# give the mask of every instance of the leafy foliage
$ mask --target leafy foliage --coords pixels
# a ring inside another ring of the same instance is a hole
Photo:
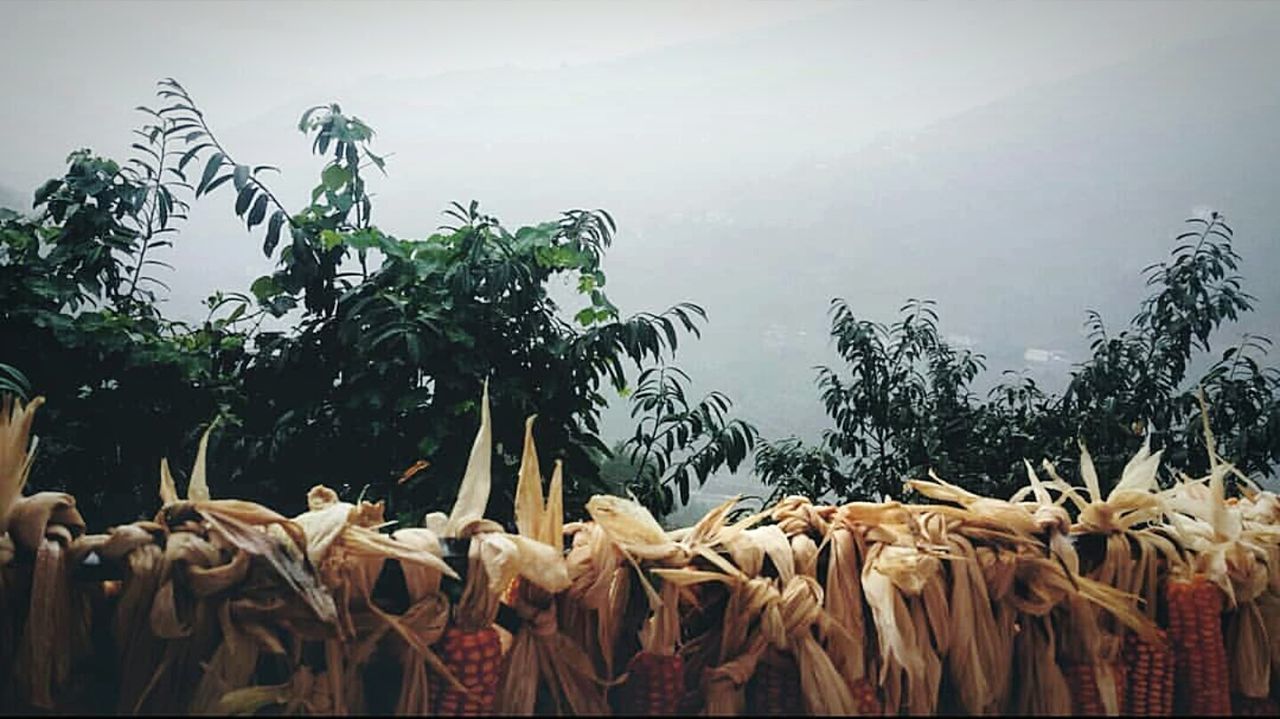
[[[1248,335],[1227,350],[1197,383],[1187,383],[1187,370],[1199,353],[1209,353],[1215,332],[1252,309],[1252,297],[1243,292],[1229,225],[1217,214],[1188,220],[1190,230],[1178,236],[1170,258],[1144,270],[1151,291],[1126,329],[1111,336],[1096,311],[1087,314],[1092,356],[1073,370],[1070,382],[1061,394],[1047,393],[1032,380],[1011,373],[982,400],[968,389],[983,367],[982,356],[950,347],[940,336],[934,304],[914,300],[902,308],[902,318],[890,327],[856,318],[842,300],[833,301],[832,334],[846,371],[818,367],[818,387],[834,427],[824,433],[822,447],[805,447],[796,439],[767,445],[756,455],[756,471],[780,494],[826,490],[848,498],[901,495],[902,480],[936,469],[943,477],[987,494],[1006,495],[1020,483],[1022,459],[1048,458],[1068,468],[1077,454],[1076,440],[1086,441],[1103,477],[1115,478],[1147,435],[1175,466],[1198,472],[1207,466],[1194,391],[1204,387],[1221,451],[1247,473],[1272,475],[1280,452],[1280,370],[1260,364],[1270,340]]]
[[[537,413],[536,443],[566,461],[568,506],[577,508],[599,484],[599,465],[610,455],[598,428],[607,386],[624,393],[630,372],[670,362],[684,333],[698,335],[705,311],[685,302],[661,312],[625,316],[606,296],[603,257],[617,229],[605,211],[569,210],[555,220],[510,230],[473,201],[445,213],[455,223],[423,239],[400,239],[376,227],[366,174],[370,165],[385,174],[385,158],[371,151],[373,129],[335,104],[307,109],[298,125],[325,163],[307,204],[291,214],[265,181],[271,166],[240,163],[215,134],[188,90],[169,78],[160,84],[161,109],[140,108],[149,118],[125,168],[84,151],[72,155],[66,176],[49,182],[36,193],[37,218],[0,217],[0,291],[11,300],[0,313],[6,343],[1,390],[33,388],[48,397],[40,478],[76,494],[90,516],[118,522],[153,510],[155,468],[162,456],[190,456],[199,430],[217,415],[227,420],[210,446],[210,463],[221,493],[299,510],[307,488],[319,483],[388,500],[391,512],[416,524],[422,512],[452,503],[476,428],[480,387],[489,378],[494,419],[494,519],[509,520],[525,416]],[[215,292],[205,321],[193,327],[163,319],[158,307],[155,252],[168,246],[188,207],[180,193],[202,199],[229,184],[235,191],[233,208],[277,266],[244,292]],[[658,483],[675,482],[686,497],[691,476],[702,482],[721,466],[737,467],[749,451],[755,429],[724,416],[730,402],[718,392],[674,421],[680,428],[654,457],[688,454]],[[551,282],[572,277],[583,304],[567,319],[547,290]],[[286,331],[261,329],[265,317],[284,317],[297,309],[299,318]],[[649,493],[657,512],[671,509],[670,490]],[[423,458],[429,466],[401,484],[402,469]]]
[[[724,393],[714,391],[695,404],[689,403],[684,386],[691,378],[676,367],[660,366],[647,369],[639,375],[635,391],[631,395],[632,406],[631,415],[637,422],[634,434],[622,443],[621,451],[625,452],[634,474],[623,484],[639,501],[665,515],[675,508],[675,492],[679,493],[681,504],[688,503],[694,477],[701,486],[714,471],[723,466],[734,472],[755,447],[758,432],[752,424],[726,417],[732,403]]]
[[[170,245],[174,222],[183,218],[187,205],[177,197],[185,182],[174,169],[177,127],[146,109],[150,120],[138,132],[143,141],[133,145],[137,154],[123,166],[82,149],[69,155],[67,173],[42,185],[33,196],[34,215],[25,218],[11,212],[0,214],[0,296],[7,298],[0,310],[0,336],[4,336],[6,375],[14,379],[0,388],[45,395],[50,401],[40,415],[42,442],[38,482],[50,482],[77,495],[81,502],[110,516],[128,518],[154,505],[154,484],[159,458],[190,442],[216,410],[220,393],[218,353],[208,333],[164,320],[156,305],[156,289],[165,286],[152,272],[163,264],[154,254]]]

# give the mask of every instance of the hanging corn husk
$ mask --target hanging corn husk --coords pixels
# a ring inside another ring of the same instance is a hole
[[[823,606],[825,594],[817,578],[820,549],[815,537],[826,543],[835,513],[835,507],[816,508],[806,497],[787,497],[775,507],[772,513],[777,529],[788,538],[795,575],[783,584],[779,600],[782,629],[781,635],[772,637],[775,650],[781,650],[782,657],[799,672],[802,703],[812,714],[856,714],[868,708],[855,699],[854,688],[858,683],[841,674],[827,648],[836,645],[836,656],[846,663],[858,642],[844,623],[835,619]]]
[[[14,540],[7,531],[9,512],[14,503],[20,499],[33,461],[38,440],[30,435],[35,413],[44,402],[44,397],[38,397],[26,404],[8,394],[0,394],[0,678],[0,706],[16,706],[22,691],[12,680],[17,642],[22,633],[21,618],[28,609],[32,576],[30,568],[11,566],[17,550]]]
[[[675,709],[681,714],[703,713],[707,704],[702,690],[703,678],[719,661],[725,621],[724,609],[729,599],[729,586],[746,579],[746,575],[721,555],[743,538],[745,533],[767,516],[763,512],[745,517],[731,525],[727,524],[728,515],[740,499],[734,496],[709,512],[692,527],[667,533],[684,547],[689,564],[679,569],[657,568],[652,571],[665,582],[676,584],[678,591],[664,584],[661,604],[652,606],[641,649],[654,645],[665,646],[664,634],[658,628],[669,629],[685,639],[676,650],[675,658],[668,658],[658,650],[650,650],[649,655],[657,658],[647,660],[662,667],[651,671],[651,676],[677,673],[673,668],[682,670],[678,681],[672,679],[673,685],[684,692]],[[648,702],[640,707],[653,710],[670,706],[669,700],[658,701],[650,690]],[[675,592],[675,598],[669,598],[667,592]]]
[[[1060,620],[1074,639],[1059,646],[1063,661],[1072,667],[1068,676],[1098,687],[1099,701],[1109,714],[1120,713],[1125,686],[1115,678],[1113,667],[1119,663],[1119,635],[1106,635],[1098,625],[1100,618],[1113,619],[1148,638],[1154,636],[1155,628],[1149,617],[1140,615],[1124,590],[1117,591],[1108,584],[1077,575],[1079,562],[1064,532],[1067,519],[1059,507],[1048,502],[1048,493],[1028,465],[1029,488],[1013,499],[1030,492],[1037,501],[1022,504],[982,498],[934,478],[933,482],[910,481],[910,486],[928,496],[963,504],[964,511],[947,510],[943,513],[964,521],[950,531],[987,544],[972,554],[980,563],[987,557],[988,595],[996,602],[992,607],[996,631],[986,634],[997,642],[983,651],[983,655],[998,657],[996,665],[987,665],[984,672],[991,700],[985,710],[1000,712],[1010,699],[1007,665],[1013,651],[1013,630],[1017,612],[1041,617],[1065,602]],[[960,669],[961,697],[972,703],[983,684],[976,681],[969,666]],[[1046,558],[1035,535],[1045,535],[1052,560]],[[968,554],[964,545],[955,545],[959,557]],[[997,525],[1006,527],[1002,537]],[[932,526],[943,527],[937,519]],[[1011,571],[995,571],[1008,566]],[[957,668],[967,663],[956,661]]]
[[[8,529],[18,552],[34,554],[30,583],[30,600],[23,625],[17,635],[13,677],[17,684],[19,700],[38,709],[50,710],[56,707],[55,698],[68,689],[73,661],[88,652],[86,625],[90,608],[84,589],[71,582],[69,551],[74,540],[84,532],[84,523],[75,507],[75,499],[65,493],[42,492],[17,499],[10,508]]]
[[[147,611],[146,631],[123,649],[133,655],[146,656],[162,644],[161,656],[144,685],[140,676],[128,682],[119,702],[134,712],[206,713],[224,708],[223,696],[250,687],[260,651],[282,656],[286,652],[273,623],[263,620],[289,601],[302,600],[295,620],[284,625],[295,630],[304,622],[320,628],[324,636],[331,636],[336,614],[332,599],[306,568],[303,552],[305,537],[300,527],[274,512],[250,502],[211,499],[206,474],[207,445],[215,421],[201,437],[185,500],[180,498],[166,459],[161,462],[160,494],[163,504],[155,523],[137,526],[108,538],[101,551],[108,556],[127,556],[136,573],[128,576],[156,589],[149,603],[137,590],[127,589],[116,620],[116,636],[139,631],[140,612]],[[163,550],[149,549],[157,538],[164,540]]]
[[[102,558],[123,568],[122,590],[118,597],[112,627],[120,670],[118,705],[115,710],[119,713],[132,713],[151,678],[150,668],[158,664],[163,654],[165,642],[151,631],[149,620],[152,605],[169,570],[163,544],[167,530],[166,526],[153,522],[136,522],[113,528],[99,553]]]
[[[573,533],[573,545],[566,560],[571,583],[564,596],[566,601],[562,603],[561,626],[574,632],[579,642],[593,657],[597,671],[604,676],[614,676],[615,649],[618,645],[622,625],[620,618],[624,615],[631,592],[631,570],[599,524],[588,522],[566,526],[566,531]]]
[[[1057,662],[1054,627],[1049,617],[1025,617],[1020,620],[1021,628],[1015,638],[1014,666],[1021,669],[1016,676],[1015,697],[1013,712],[1034,716],[1068,715],[1072,710],[1072,699],[1067,681]]]
[[[1275,560],[1277,535],[1271,530],[1246,519],[1243,509],[1251,508],[1251,518],[1267,512],[1248,500],[1243,507],[1225,497],[1225,477],[1239,472],[1219,456],[1208,420],[1208,408],[1202,392],[1198,393],[1202,424],[1210,465],[1209,476],[1197,482],[1185,476],[1169,492],[1169,520],[1193,558],[1167,585],[1172,638],[1175,646],[1175,660],[1179,678],[1177,706],[1200,712],[1222,712],[1231,710],[1228,691],[1246,700],[1264,700],[1271,692],[1271,655],[1267,624],[1256,602],[1270,587],[1269,564]],[[1228,611],[1227,634],[1231,650],[1224,641],[1220,614]]]
[[[400,694],[395,707],[396,715],[423,715],[431,713],[432,699],[428,669],[444,676],[446,672],[443,662],[430,648],[442,637],[447,626],[450,606],[448,599],[441,591],[442,571],[420,563],[409,562],[401,565],[410,606],[395,621],[408,635],[398,633],[392,638],[402,667]],[[440,552],[440,541],[432,531],[422,528],[405,528],[392,533],[392,539],[414,550],[429,552]]]
[[[449,715],[491,712],[496,702],[503,655],[503,640],[495,624],[501,598],[516,577],[521,576],[537,584],[562,587],[568,585],[568,576],[562,554],[546,544],[518,535],[507,535],[499,524],[484,518],[491,482],[490,474],[492,445],[487,379],[482,396],[480,425],[454,507],[449,515],[437,512],[425,517],[427,527],[446,539],[469,540],[468,565],[461,597],[452,609],[451,620],[437,646],[445,665],[457,680],[456,685],[444,685],[444,677],[431,676],[434,714]]]
[[[826,541],[830,549],[828,557],[825,592],[825,607],[832,621],[840,625],[844,631],[833,632],[827,641],[826,648],[834,666],[845,681],[858,704],[858,714],[873,715],[881,713],[874,658],[875,637],[866,615],[868,610],[864,601],[861,580],[865,551],[865,531],[857,531],[846,522],[846,516],[838,512],[828,533]]]
[[[556,594],[569,587],[570,581],[563,553],[563,464],[557,460],[545,503],[532,433],[533,416],[526,423],[524,453],[516,491],[515,514],[521,547],[527,551],[520,564],[541,566],[544,570],[538,574],[529,573],[516,582],[512,602],[523,623],[505,660],[495,710],[503,714],[531,715],[534,711],[540,686],[545,687],[555,713],[598,714],[607,712],[604,695],[591,658],[576,641],[560,632],[557,623]],[[538,551],[540,556],[530,555],[529,550]]]
[[[428,664],[434,664],[437,671],[444,673],[444,668],[426,643],[397,617],[381,610],[373,600],[373,588],[388,559],[397,560],[402,566],[419,566],[428,571],[455,578],[457,574],[441,559],[440,544],[400,542],[374,529],[383,524],[382,506],[365,503],[359,506],[339,501],[336,493],[327,487],[315,486],[308,495],[309,511],[295,518],[294,522],[302,528],[307,538],[306,553],[324,585],[336,597],[342,635],[327,640],[327,654],[339,658],[340,664],[327,663],[326,677],[330,683],[335,709],[357,711],[363,710],[363,675],[365,666],[373,656],[383,638],[392,633],[411,645]],[[361,622],[368,628],[358,631]]]
[[[581,574],[570,594],[592,610],[597,622],[596,652],[605,656],[603,663],[608,674],[615,668],[615,649],[623,644],[620,640],[633,582],[638,582],[646,597],[650,616],[663,609],[664,601],[648,578],[642,565],[658,570],[688,567],[698,560],[731,576],[741,576],[737,568],[719,553],[722,548],[734,546],[736,539],[764,516],[749,517],[731,526],[725,526],[725,520],[738,498],[724,502],[692,527],[678,533],[667,533],[644,507],[631,500],[598,494],[588,502],[586,507],[593,520],[590,532],[594,568],[589,575]],[[682,578],[701,577],[685,587],[692,587],[706,580],[697,574],[683,574]],[[705,665],[708,661],[705,652],[694,665]],[[705,641],[694,647],[709,649]],[[673,659],[655,660],[673,665]],[[622,661],[631,661],[630,654]]]

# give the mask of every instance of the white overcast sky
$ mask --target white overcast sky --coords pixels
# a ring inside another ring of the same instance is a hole
[[[540,68],[600,63],[647,51],[767,29],[786,35],[788,23],[826,13],[847,30],[847,41],[899,50],[891,66],[870,68],[892,84],[897,69],[906,84],[896,106],[879,108],[886,116],[902,117],[916,111],[921,123],[956,110],[958,105],[981,104],[1025,86],[1112,63],[1158,46],[1250,28],[1280,16],[1280,2],[1012,2],[928,3],[665,0],[608,1],[406,2],[214,1],[141,2],[8,0],[0,5],[0,43],[6,58],[0,70],[6,100],[0,108],[0,146],[7,164],[1,183],[27,186],[51,174],[74,144],[107,147],[137,120],[130,108],[148,100],[158,76],[178,76],[225,127],[253,116],[255,109],[291,97],[327,97],[338,87],[370,78],[421,78],[443,73],[493,67]],[[941,63],[970,67],[971,84],[916,89],[921,70]],[[911,19],[911,33],[879,31],[881,20]]]
[[[1074,1],[870,2],[836,1],[276,2],[87,2],[0,2],[0,189],[23,196],[61,170],[67,153],[82,146],[121,159],[159,78],[175,76],[190,90],[238,161],[281,166],[271,185],[291,208],[303,205],[320,165],[294,126],[306,106],[337,101],[378,130],[375,150],[391,154],[387,178],[371,179],[379,228],[406,238],[430,233],[448,201],[478,199],[510,225],[545,220],[570,207],[604,207],[617,217],[621,231],[607,263],[611,298],[627,311],[659,310],[681,299],[703,303],[712,318],[701,343],[682,345],[680,361],[702,387],[724,390],[771,438],[795,432],[812,436],[825,424],[810,367],[830,360],[825,309],[836,294],[885,322],[907,296],[938,298],[945,331],[996,357],[991,374],[1022,361],[1051,369],[1056,382],[1085,345],[1079,331],[1084,309],[1096,307],[1122,323],[1142,292],[1141,267],[1165,255],[1181,218],[1211,204],[1234,218],[1263,329],[1279,328],[1280,291],[1266,288],[1277,267],[1261,264],[1280,235],[1280,179],[1279,2]],[[243,289],[272,265],[232,212],[228,189],[197,205],[169,259],[175,266],[170,317],[201,318],[200,301],[216,288]]]

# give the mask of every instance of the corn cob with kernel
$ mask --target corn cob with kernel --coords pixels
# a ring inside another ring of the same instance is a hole
[[[451,514],[433,513],[426,516],[426,526],[442,538],[470,538],[467,566],[461,598],[453,607],[449,624],[434,647],[444,666],[467,691],[462,691],[437,672],[432,672],[429,681],[433,714],[444,716],[471,716],[493,714],[500,680],[503,648],[501,637],[494,625],[502,592],[510,582],[510,575],[492,576],[482,548],[492,523],[483,518],[489,495],[492,440],[488,386],[487,379],[482,393],[480,425]]]
[[[1123,714],[1138,716],[1168,716],[1172,714],[1173,702],[1173,651],[1163,630],[1159,642],[1153,643],[1146,642],[1134,634],[1126,634],[1124,654],[1127,670],[1127,686]]]
[[[1063,665],[1063,672],[1071,692],[1073,714],[1084,716],[1104,716],[1108,715],[1101,691],[1098,685],[1097,665],[1084,662],[1074,662]],[[1125,669],[1120,663],[1107,665],[1106,670],[1111,672],[1118,687],[1125,686]]]
[[[1225,715],[1231,712],[1226,654],[1221,621],[1224,596],[1220,588],[1200,574],[1189,580],[1171,579],[1166,585],[1169,620],[1169,634],[1173,644],[1175,663],[1175,707],[1179,713],[1190,713],[1194,715]]]
[[[645,651],[641,651],[633,656],[627,667],[628,680],[622,685],[618,713],[625,716],[672,716],[679,713],[679,705],[684,693],[684,659],[678,654],[668,655]]]
[[[501,653],[501,642],[497,632],[492,626],[471,630],[450,626],[435,647],[444,664],[466,688],[467,692],[459,691],[434,672],[430,677],[430,686],[434,714],[442,716],[476,716],[492,714],[500,675]]]
[[[748,686],[748,696],[749,708],[753,714],[767,716],[796,716],[805,714],[806,710],[802,695],[799,668],[795,658],[789,654],[770,649],[761,660]]]

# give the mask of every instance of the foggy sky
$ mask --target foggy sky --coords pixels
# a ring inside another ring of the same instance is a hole
[[[510,225],[548,220],[567,207],[608,208],[621,227],[607,266],[611,296],[625,311],[658,310],[683,299],[702,303],[712,316],[703,341],[683,347],[679,361],[701,388],[725,390],[767,436],[812,435],[825,424],[810,366],[832,360],[825,338],[827,302],[838,293],[866,315],[888,322],[907,296],[938,297],[945,331],[989,356],[993,376],[1013,364],[1060,379],[1081,351],[1080,319],[1090,306],[1123,323],[1142,294],[1140,267],[1164,257],[1180,221],[1201,206],[1215,206],[1236,221],[1246,278],[1260,299],[1259,328],[1280,329],[1274,293],[1259,292],[1276,271],[1280,213],[1274,208],[1280,98],[1272,77],[1280,59],[1280,2],[1097,2],[1077,3],[646,2],[375,2],[172,3],[60,2],[0,4],[0,84],[8,95],[0,110],[0,188],[26,196],[78,146],[122,158],[158,79],[173,75],[190,90],[237,161],[282,167],[272,185],[288,206],[301,206],[320,166],[294,125],[305,107],[336,100],[377,129],[375,150],[390,154],[387,179],[374,178],[376,224],[395,235],[420,236],[433,232],[448,201],[476,199]],[[225,190],[199,203],[172,254],[170,316],[199,319],[199,301],[216,288],[242,289],[271,266],[233,213]],[[625,427],[625,412],[612,412],[605,429]]]

